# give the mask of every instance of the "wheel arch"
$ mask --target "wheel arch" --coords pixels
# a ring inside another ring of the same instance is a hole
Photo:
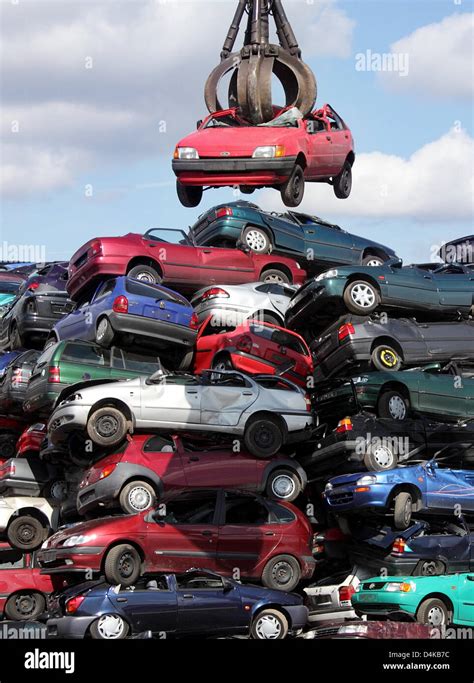
[[[138,553],[142,564],[142,568],[145,561],[146,554],[141,545],[136,541],[124,538],[116,538],[106,547],[104,551],[101,559],[100,570],[103,575],[105,571],[105,561],[108,554],[113,548],[122,545],[129,545],[133,547]]]
[[[274,413],[268,410],[261,410],[251,415],[248,419],[246,423],[246,427],[252,423],[260,419],[266,419],[271,418],[272,421],[277,420],[281,427],[282,427],[285,438],[288,432],[286,423],[282,416],[276,413]]]
[[[303,170],[304,171],[307,167],[307,161],[306,156],[301,150],[296,157],[295,165],[297,164],[301,166]]]
[[[263,266],[260,271],[259,278],[261,278],[263,274],[269,270],[277,269],[285,273],[289,279],[289,283],[292,284],[293,282],[293,275],[289,267],[285,264],[280,263],[276,262],[277,263],[268,263]]]
[[[387,336],[381,336],[374,339],[371,345],[370,350],[370,354],[374,351],[377,346],[385,344],[390,346],[395,349],[400,356],[403,361],[404,359],[404,354],[403,349],[400,343],[395,339],[391,337]]]
[[[455,611],[453,602],[450,599],[446,594],[439,592],[435,591],[426,595],[421,599],[416,611],[417,615],[423,603],[430,599],[437,599],[441,600],[450,611],[453,616]]]
[[[87,419],[88,420],[90,419],[91,415],[99,409],[105,407],[114,407],[121,410],[124,414],[132,430],[135,425],[135,421],[134,416],[129,406],[123,401],[117,398],[111,397],[106,397],[98,401],[90,408]]]
[[[270,475],[277,470],[287,470],[297,475],[300,481],[303,491],[306,486],[308,481],[307,476],[303,468],[295,463],[290,459],[285,459],[281,460],[272,460],[265,467],[262,479],[262,486],[261,490],[265,492]]]
[[[348,154],[346,158],[346,161],[348,161],[352,167],[355,161],[355,154],[353,150],[351,150]]]
[[[19,518],[23,516],[30,516],[36,519],[45,526],[49,529],[52,528],[52,520],[42,511],[34,507],[24,507],[16,510],[11,516],[8,522],[7,530],[11,524],[14,520]]]
[[[422,498],[422,493],[420,489],[414,484],[408,483],[400,483],[394,487],[390,493],[387,503],[387,507],[392,507],[394,503],[395,498],[398,494],[403,492],[410,493],[413,499],[413,507],[415,512],[419,510],[421,506]]]
[[[157,270],[161,277],[164,274],[162,264],[150,257],[142,256],[135,256],[127,263],[126,270],[127,275],[133,267],[140,265],[147,265]]]
[[[364,249],[361,254],[361,262],[368,256],[378,256],[384,260],[388,260],[388,254],[383,250],[385,249],[375,246],[371,246]]]
[[[280,604],[271,602],[261,605],[257,606],[255,610],[252,613],[252,623],[258,616],[262,612],[268,609],[272,609],[281,613],[284,615],[288,623],[289,630],[291,630],[292,624],[291,616],[284,606]]]

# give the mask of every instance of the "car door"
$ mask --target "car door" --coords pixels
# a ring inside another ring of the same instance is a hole
[[[267,290],[268,296],[268,300],[271,308],[278,312],[282,317],[284,319],[285,314],[288,307],[288,304],[296,289],[275,283],[265,283],[269,286]],[[257,286],[255,291],[265,291],[258,286]]]
[[[84,329],[84,333],[77,338],[95,340],[96,321],[102,313],[111,309],[113,304],[114,294],[117,284],[117,280],[113,278],[108,280],[103,281],[98,287],[91,299],[89,305],[84,308],[84,319],[83,323]]]
[[[344,164],[351,149],[351,136],[349,131],[345,126],[342,120],[336,112],[332,108],[328,106],[326,112],[327,119],[329,123],[329,128],[331,132],[332,146],[333,153],[332,158],[332,164],[331,173],[335,175],[339,174]]]
[[[222,373],[214,371],[203,373],[202,378],[201,409],[201,423],[203,427],[210,426],[216,426],[223,428],[237,425],[243,412],[249,408],[258,398],[258,386],[248,378],[239,373]]]
[[[257,460],[252,456],[235,452],[230,448],[225,450],[221,448],[213,449],[209,447],[205,449],[195,447],[191,448],[192,445],[181,442],[179,453],[182,464],[182,468],[185,473],[187,485],[194,488],[212,487],[217,485],[231,487],[253,488],[257,486],[258,477],[257,468]]]
[[[201,278],[200,282],[204,285],[219,284],[243,284],[257,279],[257,272],[252,253],[247,253],[241,249],[232,249],[216,247],[195,247],[199,253],[199,261],[201,265]]]
[[[433,281],[436,287],[439,299],[439,303],[441,307],[459,307],[465,309],[470,310],[474,299],[474,277],[465,267],[454,264],[449,264],[441,267],[433,272]]]
[[[170,375],[163,377],[162,381],[152,382],[148,380],[142,385],[141,400],[140,421],[141,427],[154,426],[159,427],[182,428],[187,424],[199,424],[201,417],[200,411],[202,387],[198,378],[187,376]]]
[[[470,573],[468,574],[459,574],[451,579],[452,581],[457,583],[457,610],[455,610],[454,621],[462,625],[474,625],[474,573]]]
[[[305,251],[308,262],[321,267],[327,267],[339,264],[350,264],[354,262],[354,242],[352,236],[338,227],[320,222],[315,218],[308,217],[308,221],[303,225],[305,241]],[[305,217],[299,213],[298,218],[301,220]]]
[[[400,305],[407,305],[414,309],[423,307],[430,305],[437,309],[439,304],[439,298],[436,285],[433,281],[432,275],[430,271],[414,266],[410,267],[391,267],[388,269],[384,269],[384,280],[378,279],[382,292],[384,302]]]
[[[259,496],[238,492],[233,493],[226,491],[224,495],[224,512],[219,530],[217,553],[217,559],[218,571],[231,573],[234,578],[241,576],[257,578],[259,574],[256,568],[259,563],[273,551],[280,541],[282,534],[280,525],[275,522],[271,513]]]
[[[304,175],[309,179],[326,178],[330,176],[334,165],[332,137],[328,121],[323,110],[319,110],[301,124],[305,127],[305,134],[307,145],[307,167]]]
[[[171,578],[164,575],[150,575],[145,578],[140,579],[134,590],[117,586],[109,588],[107,597],[118,612],[123,612],[128,622],[132,625],[133,631],[137,633],[149,630],[155,633],[174,633],[177,627],[177,596],[173,586],[169,586]]]
[[[436,360],[444,359],[448,360],[459,355],[465,355],[469,354],[474,358],[474,324],[470,322],[450,322],[444,322],[428,323],[424,324],[420,323],[418,326],[424,341],[426,345],[428,356]]]
[[[474,471],[439,468],[436,463],[429,462],[425,468],[426,474],[426,499],[428,508],[443,510],[453,510],[454,505],[459,505],[463,511],[470,512],[474,512]]]
[[[200,254],[198,249],[192,245],[184,232],[179,230],[158,228],[149,231],[143,236],[142,241],[145,253],[149,255],[153,260],[158,262],[162,268],[165,282],[181,283],[187,285],[203,283],[201,271]]]
[[[195,571],[176,576],[178,607],[178,633],[200,633],[226,631],[231,632],[240,629],[246,622],[238,587],[231,584],[227,584],[222,577],[201,571]]]
[[[441,372],[429,369],[421,373],[418,383],[419,391],[418,390],[419,409],[428,414],[441,415],[451,418],[461,418],[469,416],[470,404],[474,397],[472,387],[474,380],[463,377],[463,371],[451,365]]]

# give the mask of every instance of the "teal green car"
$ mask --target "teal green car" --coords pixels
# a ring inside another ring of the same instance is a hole
[[[353,414],[361,409],[376,413],[378,417],[399,420],[405,420],[417,413],[436,418],[451,421],[472,418],[474,411],[474,361],[453,361],[445,365],[434,364],[402,371],[381,371],[364,373],[341,385],[334,384],[315,398],[316,410],[323,415],[328,415],[332,412]]]
[[[378,577],[361,582],[352,598],[352,604],[357,616],[366,615],[372,617],[387,617],[396,612],[402,612],[412,616],[419,622],[435,627],[446,626],[452,623],[461,626],[474,626],[474,573],[462,573],[451,575],[416,577]]]

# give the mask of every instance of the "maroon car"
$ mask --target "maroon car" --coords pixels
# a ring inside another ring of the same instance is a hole
[[[34,455],[38,456],[41,449],[41,446],[47,435],[47,428],[45,423],[35,423],[25,428],[17,442],[17,450],[16,457],[29,457],[30,455]]]
[[[307,274],[295,260],[277,255],[261,255],[244,248],[240,249],[196,246],[183,231],[170,229],[151,229],[143,235],[131,233],[121,237],[110,237],[94,238],[82,246],[70,259],[67,291],[72,298],[76,298],[90,288],[92,284],[105,276],[127,275],[153,284],[162,283],[191,291],[216,283],[227,284],[241,284],[258,281],[302,284]]]
[[[179,490],[222,486],[266,493],[269,497],[290,502],[296,499],[306,485],[306,476],[304,470],[293,459],[278,455],[270,461],[254,457],[246,452],[233,452],[231,448],[198,446],[173,435],[172,441],[157,435],[135,435],[129,439],[120,451],[100,459],[87,471],[79,487],[77,502],[77,510],[83,514],[99,506],[114,507],[119,503],[124,513],[135,514],[153,507],[163,494]]]
[[[133,585],[141,574],[151,572],[182,572],[198,565],[228,576],[259,580],[267,587],[289,591],[293,590],[301,579],[311,578],[316,563],[312,555],[313,537],[312,527],[306,516],[290,503],[265,499],[257,494],[239,491],[198,489],[164,499],[157,508],[135,515],[107,517],[76,524],[58,531],[45,542],[38,554],[38,561],[47,573],[65,574],[91,571],[95,574],[104,574],[109,584]]]

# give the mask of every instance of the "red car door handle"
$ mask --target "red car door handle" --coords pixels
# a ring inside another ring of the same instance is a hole
[[[274,532],[268,531],[267,533],[266,531],[264,535],[269,536],[273,536],[275,535]]]
[[[204,248],[203,253],[207,254],[212,253],[212,250],[210,249],[205,249]]]

